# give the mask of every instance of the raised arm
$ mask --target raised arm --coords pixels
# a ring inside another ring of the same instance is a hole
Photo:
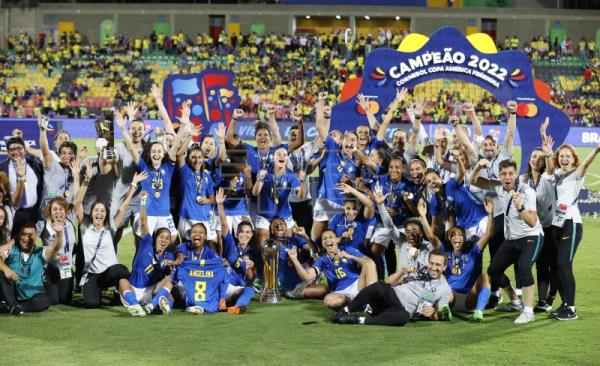
[[[465,172],[465,168],[462,161],[460,157],[460,150],[454,150],[453,153],[457,166],[457,172],[455,176],[455,178],[459,184],[463,185],[464,181]]]
[[[376,138],[382,142],[385,138],[385,134],[400,104],[405,98],[407,94],[407,90],[405,87],[400,90],[396,90],[396,94],[395,98],[388,107],[388,111],[385,116],[377,132]]]
[[[298,137],[297,141],[289,142],[288,147],[288,153],[290,153],[295,150],[301,147],[304,143],[304,129],[302,117],[302,112],[297,109],[292,112],[292,119],[297,122],[298,133]]]
[[[462,111],[466,114],[468,121],[472,124],[474,133],[474,137],[483,137],[483,131],[481,125],[481,123],[475,112],[475,110],[471,103],[464,103],[462,106]]]
[[[317,272],[314,267],[312,267],[305,269],[299,261],[297,257],[297,249],[294,247],[290,249],[286,249],[288,256],[292,262],[297,273],[302,280],[307,282],[312,280],[317,277]]]
[[[64,241],[63,237],[63,233],[65,228],[64,223],[60,222],[56,222],[51,224],[52,228],[55,230],[56,234],[55,238],[46,248],[44,252],[46,262],[49,262],[53,260],[62,246]]]
[[[146,236],[149,232],[148,222],[147,209],[147,205],[146,207],[147,202],[148,194],[145,190],[140,193],[140,226],[141,236],[142,238]]]
[[[482,159],[476,164],[469,177],[469,181],[470,185],[483,189],[489,190],[491,187],[491,180],[484,178],[480,176],[480,172],[482,168],[489,168],[491,164],[488,160]]]
[[[186,158],[187,148],[192,140],[192,136],[190,135],[189,135],[184,142],[180,148],[178,149],[176,158],[177,164],[180,168],[184,166],[186,163]]]
[[[308,179],[307,175],[305,171],[302,170],[297,173],[298,180],[300,181],[300,186],[298,189],[297,194],[296,194],[298,198],[303,199],[306,197],[308,190]]]
[[[244,113],[245,112],[241,109],[235,109],[226,131],[225,139],[226,143],[230,144],[231,146],[235,146],[236,144],[235,134],[236,128],[236,124],[239,119],[243,117]]]
[[[554,140],[551,136],[547,136],[541,140],[543,141],[542,149],[544,153],[545,169],[546,174],[550,174],[550,175],[554,174],[554,162],[552,149],[554,144]]]
[[[506,136],[504,140],[504,149],[507,153],[512,154],[513,150],[514,137],[516,128],[516,117],[517,103],[514,101],[507,101],[507,109],[509,113],[507,129]]]
[[[276,109],[277,111],[277,106],[273,105],[269,105],[267,108],[267,119],[271,132],[271,137],[273,144],[274,145],[278,145],[282,144],[282,140],[277,123],[275,115]]]
[[[331,115],[332,111],[330,106],[324,106],[323,109],[323,118],[321,119],[317,119],[316,122],[315,126],[317,130],[319,137],[325,142],[329,132]],[[318,94],[321,96],[322,93]]]
[[[151,88],[151,94],[158,109],[158,113],[160,117],[163,121],[163,126],[166,133],[170,133],[175,134],[172,122],[169,116],[162,100],[162,96],[159,88],[157,84],[153,84]]]
[[[442,155],[441,149],[439,145],[435,143],[434,148],[434,155],[436,162],[441,168],[445,170],[450,171],[452,170],[452,163],[448,160],[444,159]]]
[[[227,152],[225,140],[226,130],[225,124],[223,123],[219,123],[217,128],[216,135],[219,141],[218,140],[219,145],[218,150],[218,155],[215,162],[216,165],[219,166],[224,162],[227,161]]]
[[[470,160],[475,162],[478,158],[478,154],[474,146],[469,139],[463,128],[459,124],[459,120],[457,116],[450,116],[449,121],[453,127],[461,146],[464,147]]]
[[[114,114],[114,119],[122,134],[124,143],[133,160],[136,164],[139,162],[140,156],[129,135],[126,127],[126,123],[124,117],[120,111],[116,110]]]
[[[257,175],[256,180],[252,189],[252,194],[257,197],[260,193],[262,189],[264,183],[264,179],[267,175],[267,171],[263,169],[259,171]]]
[[[383,224],[387,229],[391,230],[391,239],[400,244],[401,240],[401,234],[398,228],[394,225],[393,220],[389,214],[384,204],[386,199],[389,194],[384,195],[381,187],[378,183],[373,191],[373,195]]]
[[[581,178],[585,176],[587,171],[589,167],[596,157],[600,151],[600,142],[599,142],[586,158],[577,168],[576,173],[578,178]]]
[[[12,196],[11,199],[12,206],[16,208],[20,207],[20,203],[22,198],[24,194],[26,181],[26,160],[23,158],[16,160],[16,164],[17,184],[15,192]]]
[[[128,191],[119,208],[117,212],[114,217],[114,227],[120,227],[127,209],[128,205],[136,191],[139,183],[147,178],[148,176],[146,172],[141,172],[139,173],[135,173]]]
[[[191,100],[187,100],[183,105],[182,111],[182,115],[180,119],[181,123],[182,123],[176,135],[172,145],[168,152],[169,159],[172,161],[177,161],[177,154],[179,150],[184,144],[188,137],[191,136],[191,123],[189,117],[191,112],[190,111]]]
[[[486,210],[488,222],[487,220],[486,230],[483,236],[478,240],[477,244],[480,250],[483,251],[487,245],[493,235],[494,227],[494,220],[493,216],[494,204],[494,200],[490,197],[486,197],[484,201],[484,206]]]
[[[44,169],[49,169],[53,162],[53,158],[49,146],[46,129],[47,125],[43,120],[45,118],[40,112],[37,117],[40,137],[39,137],[42,156],[42,160]]]
[[[345,196],[351,195],[357,198],[361,203],[364,207],[364,215],[366,219],[370,219],[374,216],[375,208],[372,200],[368,196],[356,189],[345,183],[338,183],[335,188],[342,191],[347,195]]]
[[[417,206],[417,209],[425,235],[435,248],[440,248],[441,242],[434,232],[428,221],[427,216],[427,207],[425,201],[422,199],[420,199]]]
[[[217,206],[220,223],[221,229],[221,235],[223,238],[228,234],[230,230],[228,225],[227,218],[225,213],[224,204],[226,197],[224,193],[224,188],[219,188],[216,193],[215,199]]]
[[[85,174],[84,179],[76,193],[73,204],[74,211],[79,222],[82,222],[84,218],[83,201],[88,188],[90,183],[93,176],[93,169],[91,161],[88,161],[85,168]]]
[[[356,148],[354,151],[354,154],[358,159],[360,163],[370,169],[372,172],[376,173],[377,171],[377,166],[365,153],[360,150]]]

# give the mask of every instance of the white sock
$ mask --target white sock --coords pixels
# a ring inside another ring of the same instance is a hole
[[[367,318],[363,317],[359,317],[358,320],[359,320],[359,324],[365,324],[365,319]]]
[[[529,306],[525,306],[523,312],[529,315],[533,315],[533,308]]]
[[[349,313],[350,313],[349,309],[346,305],[343,309],[344,312]]]
[[[518,296],[522,296],[522,289],[516,289],[515,291]]]
[[[500,297],[500,290],[498,290],[493,292],[492,291],[492,295],[497,296],[495,297]]]
[[[575,306],[569,306],[569,309],[573,312],[575,312]]]

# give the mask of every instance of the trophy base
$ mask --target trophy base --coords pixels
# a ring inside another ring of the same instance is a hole
[[[263,289],[261,293],[260,300],[261,302],[266,303],[278,303],[281,301],[281,297],[278,290],[270,289]]]

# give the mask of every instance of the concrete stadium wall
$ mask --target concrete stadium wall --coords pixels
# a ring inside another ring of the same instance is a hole
[[[482,18],[497,19],[497,36],[500,41],[507,35],[517,35],[522,41],[530,40],[532,36],[540,34],[547,35],[551,27],[559,22],[561,27],[567,28],[567,34],[576,40],[583,36],[592,37],[600,26],[600,11],[580,11],[533,8],[529,9],[497,8],[428,9],[411,7],[377,7],[343,6],[329,7],[315,6],[233,5],[191,5],[173,4],[169,5],[153,4],[140,5],[102,4],[43,4],[36,8],[28,9],[0,9],[0,34],[3,46],[6,34],[24,31],[35,34],[52,28],[59,21],[73,21],[79,31],[92,41],[97,42],[99,38],[99,28],[102,20],[110,19],[115,22],[118,32],[133,36],[146,36],[152,31],[154,23],[160,20],[170,22],[174,31],[180,30],[193,37],[198,33],[208,33],[210,15],[224,15],[227,23],[235,16],[240,24],[240,30],[244,33],[249,32],[252,23],[264,23],[267,31],[280,34],[293,32],[295,25],[294,17],[307,15],[332,17],[338,14],[354,19],[369,15],[373,18],[397,15],[410,20],[411,31],[428,35],[441,26],[450,25],[464,32],[468,25],[480,26]],[[537,0],[528,0],[517,3],[534,5]],[[353,20],[349,24],[357,24]]]

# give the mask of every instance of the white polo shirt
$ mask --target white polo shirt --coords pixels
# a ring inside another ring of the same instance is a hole
[[[95,256],[89,267],[89,273],[97,274],[105,271],[110,267],[118,263],[117,257],[113,243],[113,239],[114,231],[108,227],[103,227],[98,230],[91,223],[89,217],[86,217],[82,222],[80,227],[84,252],[84,256],[86,264]]]
[[[508,191],[505,191],[502,185],[495,185],[494,190],[497,195],[497,199],[503,208],[504,218],[504,235],[506,240],[514,240],[530,236],[537,236],[544,233],[539,219],[536,215],[536,222],[534,227],[530,227],[521,217]],[[520,193],[523,206],[526,211],[536,211],[537,206],[536,199],[536,194],[534,190],[527,185],[519,182],[518,187],[514,190]]]

